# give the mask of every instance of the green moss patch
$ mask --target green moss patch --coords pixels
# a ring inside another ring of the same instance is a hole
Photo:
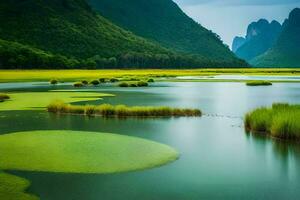
[[[55,100],[59,99],[69,103],[71,103],[83,101],[89,101],[98,100],[102,98],[102,97],[113,96],[113,95],[102,93],[91,92],[59,91],[53,91],[51,92],[29,92],[11,93],[9,94],[10,98],[10,100],[5,101],[1,103],[0,107],[0,111],[19,110],[38,110],[45,109],[49,103],[50,103]]]
[[[25,191],[28,187],[31,184],[27,180],[16,176],[5,173],[0,171],[0,199],[3,200],[38,200],[39,198],[35,196],[25,193]]]
[[[143,139],[115,134],[86,132],[67,131],[59,130],[57,131],[37,131],[13,133],[0,136],[0,169],[51,172],[74,173],[110,173],[125,172],[145,169],[163,165],[177,159],[179,154],[172,148],[166,145]]]

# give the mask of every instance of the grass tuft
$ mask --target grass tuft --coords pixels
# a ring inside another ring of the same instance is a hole
[[[96,86],[100,84],[100,81],[96,80],[93,80],[89,83],[92,85]]]
[[[2,93],[0,93],[0,102],[2,102],[6,100],[10,99],[10,96],[6,94]]]
[[[56,79],[52,79],[48,82],[52,85],[57,85],[58,84],[58,80]]]
[[[77,106],[63,103],[62,101],[55,101],[49,104],[47,108],[48,112],[60,114],[65,114],[69,113],[74,114],[83,114],[89,116],[96,116],[98,115],[106,117],[169,117],[176,116],[174,117],[193,116],[201,116],[202,112],[198,109],[182,109],[178,108],[162,107],[138,106],[130,107],[123,105],[119,105],[115,106],[108,104],[104,104],[96,106],[94,105]]]
[[[76,82],[72,85],[75,87],[83,87],[85,85],[81,82]]]
[[[259,80],[255,81],[250,81],[246,82],[246,85],[249,86],[271,86],[272,84],[272,82],[268,81],[264,81]]]
[[[259,108],[247,114],[245,118],[245,128],[250,131],[257,132],[263,132],[270,135],[278,138],[287,139],[300,139],[300,105],[279,104],[273,104],[272,108]]]

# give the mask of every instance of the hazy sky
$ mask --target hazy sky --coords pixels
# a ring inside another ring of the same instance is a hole
[[[269,20],[273,20],[274,19],[282,23],[292,9],[296,7],[300,7],[300,0],[173,0],[178,3],[185,12],[196,21],[220,35],[224,42],[230,46],[232,42],[234,36],[245,36],[247,27],[252,21],[256,21],[261,18],[265,18]]]

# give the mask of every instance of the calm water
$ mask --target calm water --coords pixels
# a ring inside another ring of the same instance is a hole
[[[145,138],[167,144],[177,149],[181,155],[178,161],[162,167],[144,171],[110,175],[59,174],[47,173],[13,172],[32,181],[30,192],[37,194],[44,200],[153,200],[230,199],[300,199],[300,145],[296,144],[281,142],[259,136],[247,135],[244,130],[242,118],[246,112],[256,107],[270,105],[274,102],[300,103],[300,84],[294,83],[277,83],[270,87],[247,87],[241,83],[157,83],[152,87],[143,89],[127,88],[123,89],[106,86],[92,89],[100,92],[104,91],[118,95],[116,97],[103,100],[112,104],[120,103],[131,105],[163,105],[199,108],[206,114],[200,118],[143,119],[128,119],[124,120],[95,118],[90,119],[77,116],[55,116],[41,111],[7,112],[0,113],[0,134],[18,131],[60,129],[109,132]],[[35,85],[26,87],[26,90],[46,90],[46,86]],[[71,86],[64,85],[55,88],[67,88]],[[16,90],[19,86],[10,88]],[[0,88],[5,89],[1,83]]]

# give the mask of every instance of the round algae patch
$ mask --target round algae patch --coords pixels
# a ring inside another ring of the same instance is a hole
[[[177,151],[166,145],[151,141],[139,138],[120,135],[116,134],[72,131],[67,131],[59,130],[57,131],[37,131],[13,133],[0,136],[0,169],[9,170],[17,170],[51,172],[76,173],[110,173],[123,172],[146,169],[162,165],[178,159],[178,155]]]

